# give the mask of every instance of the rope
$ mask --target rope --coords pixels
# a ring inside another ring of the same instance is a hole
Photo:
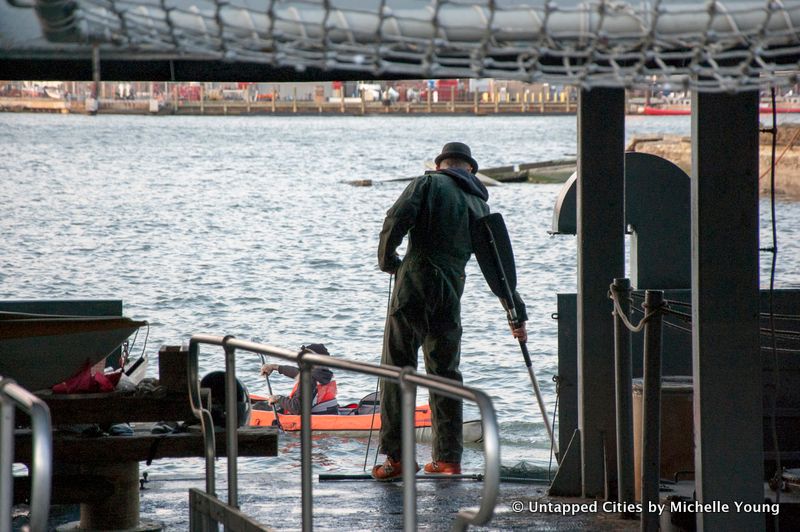
[[[665,311],[666,314],[677,316],[684,320],[684,321],[691,322],[691,316],[692,315],[675,310],[670,307],[677,306],[681,306],[691,308],[692,304],[686,302],[669,299],[664,299],[665,303],[667,303],[668,307]],[[773,319],[779,321],[787,321],[791,322],[800,321],[800,315],[786,314],[778,314],[766,312],[761,312],[759,316],[764,319]],[[631,293],[632,298],[642,299],[644,295],[637,293]],[[779,330],[778,333],[795,334],[794,331]],[[633,309],[639,311],[634,306]],[[800,335],[800,330],[796,334]]]
[[[781,348],[778,347],[774,348],[770,346],[760,346],[761,351],[767,352],[783,353],[789,355],[800,355],[800,350],[797,349]]]
[[[763,327],[759,329],[761,337],[766,337],[779,339],[789,341],[800,340],[800,331],[784,330],[773,330],[769,328]],[[691,324],[691,318],[688,314],[674,312],[670,309],[666,309],[664,314],[678,316],[684,321]],[[664,320],[664,324],[673,328],[686,332],[691,333],[692,328],[682,327],[677,324]],[[783,349],[784,352],[794,353],[799,351],[789,349]],[[633,306],[632,311],[642,313],[643,311]],[[768,349],[766,346],[761,349]]]
[[[799,126],[790,141],[783,149],[780,155],[776,159],[774,153],[774,149],[773,147],[772,159],[772,163],[759,177],[759,181],[768,174],[773,174],[771,178],[774,184],[774,170],[777,165],[783,157],[787,151],[791,148],[796,140],[800,135],[800,128]],[[773,138],[773,143],[776,132],[772,132]],[[774,99],[773,102],[773,115],[775,111],[774,104]]]
[[[800,321],[800,315],[788,314],[782,314],[767,312],[762,312],[758,315],[762,318],[770,318],[781,321]],[[666,311],[670,314],[685,316],[689,317],[689,314],[683,314],[670,308],[672,307],[681,307],[692,308],[692,303],[671,299],[667,299],[663,300],[671,307]],[[643,300],[644,298],[644,294],[636,292],[631,292],[631,298]],[[772,248],[768,248],[764,250],[772,252]]]
[[[800,331],[794,331],[782,330],[767,328],[761,328],[760,331],[761,335],[768,336],[778,338],[785,340],[796,340],[800,339]]]
[[[683,327],[677,324],[664,320],[663,323],[664,325],[675,329],[684,332],[691,334],[692,330],[691,328]]]
[[[762,318],[771,317],[777,320],[786,321],[800,321],[800,316],[794,315],[777,314],[761,313],[760,315]]]
[[[371,420],[365,456],[364,464],[362,469],[366,471],[367,464],[369,453],[374,424],[375,413],[376,407],[377,397],[376,395],[376,400],[373,401],[371,416]],[[379,391],[380,378],[376,379],[376,386],[375,393],[377,394]],[[375,464],[377,464],[377,457],[378,453],[376,451],[375,460]]]
[[[774,325],[774,320],[793,321],[800,321],[800,316],[786,315],[775,315],[768,313],[760,313],[760,317],[766,319],[770,319],[772,324],[769,328],[762,327],[760,330],[761,335],[767,335],[786,340],[793,340],[800,339],[800,331],[781,329],[776,329]],[[685,322],[692,323],[692,317],[690,314],[676,311],[668,307],[664,310],[665,314],[675,316]],[[633,307],[633,311],[642,312],[638,309]]]
[[[135,348],[139,332],[139,328],[136,328],[133,339],[129,342],[126,340],[122,345],[122,351],[119,362],[120,366],[123,370],[128,363],[130,358],[130,354]],[[149,322],[145,321],[146,330],[141,352],[140,358],[144,358],[148,339],[149,338],[150,326]]]
[[[609,297],[613,300],[614,306],[614,311],[612,314],[619,317],[625,326],[632,332],[637,333],[642,330],[648,321],[658,314],[664,314],[668,308],[668,304],[664,301],[656,308],[650,309],[646,303],[642,305],[646,311],[644,316],[638,325],[634,326],[622,310],[619,301],[619,294],[613,288],[609,290]]]
[[[679,324],[673,323],[665,319],[663,322],[664,325],[677,329],[682,331],[691,333],[691,328],[683,327]],[[636,307],[632,307],[631,311],[640,313],[644,314],[646,313],[642,310]],[[668,309],[664,310],[665,315],[669,315],[673,313]]]
[[[555,428],[558,415],[558,406],[561,388],[561,378],[559,375],[555,375],[551,378],[556,385],[556,398],[553,410],[553,415],[550,417],[553,421],[553,427]],[[551,477],[552,461],[554,454],[554,441],[555,440],[551,439],[550,451],[548,467],[548,483],[552,482],[551,481]]]
[[[374,425],[375,413],[377,401],[373,401],[369,434],[366,448],[364,464],[362,469],[366,471],[367,464],[371,441]],[[389,280],[387,304],[386,319],[388,319],[391,306],[392,284],[394,274],[390,274]],[[379,377],[376,381],[376,399],[379,391],[380,381]],[[377,465],[377,460],[379,448],[376,449],[374,464]],[[385,347],[385,331],[384,333],[384,349]]]
[[[686,313],[673,310],[673,309],[668,308],[664,310],[666,314],[680,318],[683,321],[690,323],[692,322],[692,318],[691,314]]]

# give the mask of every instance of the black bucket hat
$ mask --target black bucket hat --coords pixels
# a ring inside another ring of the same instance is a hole
[[[435,164],[438,166],[441,161],[447,158],[457,158],[467,161],[472,167],[472,172],[477,174],[478,168],[478,164],[475,159],[471,156],[471,151],[468,145],[460,142],[449,142],[444,145],[441,152],[435,159]]]
[[[331,356],[324,344],[311,343],[313,344],[302,345],[300,351],[303,352],[312,352],[316,354],[325,355]]]

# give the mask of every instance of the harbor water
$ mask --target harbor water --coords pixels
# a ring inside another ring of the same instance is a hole
[[[324,343],[334,357],[379,363],[390,277],[377,269],[377,242],[384,215],[407,183],[379,181],[419,175],[445,142],[459,140],[469,144],[482,167],[565,158],[576,153],[576,117],[485,116],[308,117],[87,116],[0,113],[1,236],[0,299],[123,299],[126,316],[150,322],[146,351],[155,360],[159,345],[182,345],[195,333],[226,335],[292,349],[308,343]],[[490,188],[490,208],[504,215],[515,250],[519,290],[528,306],[529,348],[551,417],[558,396],[552,378],[557,372],[556,293],[576,291],[576,237],[548,235],[560,185],[517,184]],[[502,462],[509,465],[524,461],[543,468],[555,463],[518,345],[510,335],[502,307],[488,289],[474,260],[470,262],[462,305],[463,333],[461,364],[464,382],[488,392],[493,398],[501,430]],[[779,250],[776,288],[800,287],[800,202],[777,202]],[[362,470],[368,438],[314,437],[315,472],[352,472]],[[299,477],[299,435],[281,435],[278,458],[240,459],[242,470],[270,469]],[[627,119],[627,136],[657,133],[689,135],[690,117],[636,117]],[[375,378],[352,374],[337,374],[340,403],[354,402],[376,389]],[[252,393],[267,394],[257,355],[239,353],[236,372]],[[200,458],[141,464],[153,476],[197,475],[203,466]],[[224,368],[223,351],[205,348],[200,356],[201,373]],[[483,463],[479,445],[466,446],[464,469],[478,472]],[[762,199],[762,246],[771,241],[768,199]],[[276,374],[270,380],[275,393],[288,393],[293,382]],[[761,286],[768,287],[770,256],[762,255]],[[375,186],[357,188],[344,182],[371,178]],[[418,446],[418,460],[427,461],[431,449],[425,443]],[[478,409],[465,404],[465,419],[475,418]],[[143,347],[143,332],[133,348],[136,355]]]

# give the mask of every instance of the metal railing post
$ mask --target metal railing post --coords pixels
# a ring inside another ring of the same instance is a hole
[[[479,390],[472,389],[461,384],[439,376],[428,375],[424,376],[410,372],[405,375],[405,380],[419,386],[423,386],[438,393],[455,398],[467,399],[478,405],[481,417],[483,433],[484,461],[483,494],[480,507],[476,510],[461,510],[457,514],[451,529],[455,531],[464,530],[471,524],[479,525],[488,523],[493,515],[494,509],[499,491],[500,471],[500,453],[499,430],[495,411],[489,396]]]
[[[302,528],[303,532],[310,532],[313,528],[313,511],[312,478],[313,470],[312,457],[311,420],[313,379],[311,373],[312,367],[303,361],[304,353],[298,355],[300,366],[301,406],[301,492]]]
[[[641,531],[654,532],[659,529],[659,514],[648,509],[659,503],[660,468],[661,382],[662,313],[658,311],[663,305],[663,291],[647,290],[645,296],[645,311],[652,314],[644,329],[644,376],[642,438],[642,475],[641,500],[643,508],[641,523]]]
[[[49,513],[52,476],[52,426],[49,408],[43,401],[15,383],[13,380],[0,378],[0,401],[2,405],[0,425],[0,442],[3,446],[0,456],[3,462],[0,466],[0,492],[9,487],[9,492],[0,494],[0,501],[4,506],[8,500],[8,507],[0,506],[0,511],[10,517],[13,498],[13,485],[5,475],[12,473],[14,441],[14,405],[7,404],[9,399],[30,415],[33,440],[32,461],[30,475],[31,480],[30,513],[30,530],[34,532],[46,532]],[[0,517],[0,530],[11,530],[10,526],[4,529],[3,517]],[[10,437],[11,445],[6,441]]]
[[[14,435],[15,405],[0,395],[0,530],[11,530],[11,512],[13,501],[13,472],[14,450]]]
[[[237,400],[238,390],[235,367],[235,349],[227,343],[235,337],[227,335],[223,340],[223,346],[225,354],[225,390],[226,436],[228,483],[228,505],[238,508],[238,471],[237,467],[238,449],[238,415]]]
[[[32,474],[31,505],[33,514],[30,519],[31,531],[46,531],[50,502],[52,474],[52,427],[49,409],[45,403],[20,387],[14,384],[14,388],[26,395],[24,401],[20,398],[20,405],[24,404],[31,417],[34,448],[32,464],[33,470]]]
[[[623,502],[633,503],[635,498],[634,457],[632,410],[631,332],[624,323],[622,316],[617,315],[616,309],[614,315],[614,327],[616,402],[616,431],[617,449],[618,501]],[[630,318],[630,299],[631,289],[630,280],[626,278],[616,278],[610,288],[619,302],[619,307],[625,318]]]
[[[475,399],[481,413],[482,427],[484,439],[484,486],[481,504],[477,512],[465,511],[460,511],[453,526],[454,528],[463,521],[465,530],[468,523],[485,524],[491,520],[499,493],[500,473],[500,465],[501,461],[499,428],[495,410],[490,397],[482,392],[476,390]]]
[[[187,363],[187,376],[189,387],[190,404],[194,414],[201,422],[201,427],[204,438],[204,442],[206,477],[206,492],[216,497],[215,484],[215,466],[214,461],[216,452],[213,420],[209,411],[203,408],[200,393],[198,374],[198,356],[200,343],[217,343],[212,341],[213,337],[199,335],[191,338],[189,346],[189,355]]]
[[[403,498],[403,519],[405,532],[415,532],[417,528],[416,481],[415,417],[416,401],[416,386],[405,378],[409,375],[416,373],[412,367],[404,367],[400,373],[400,386],[402,393],[402,438]]]

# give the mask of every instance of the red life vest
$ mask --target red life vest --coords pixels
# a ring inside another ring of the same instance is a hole
[[[316,413],[313,407],[325,407],[321,409],[324,410],[333,405],[337,399],[337,386],[335,381],[333,379],[326,384],[321,384],[317,381],[317,392],[312,401],[312,413]],[[293,388],[288,397],[292,398],[295,397],[299,390],[300,383],[300,379],[297,378]]]

